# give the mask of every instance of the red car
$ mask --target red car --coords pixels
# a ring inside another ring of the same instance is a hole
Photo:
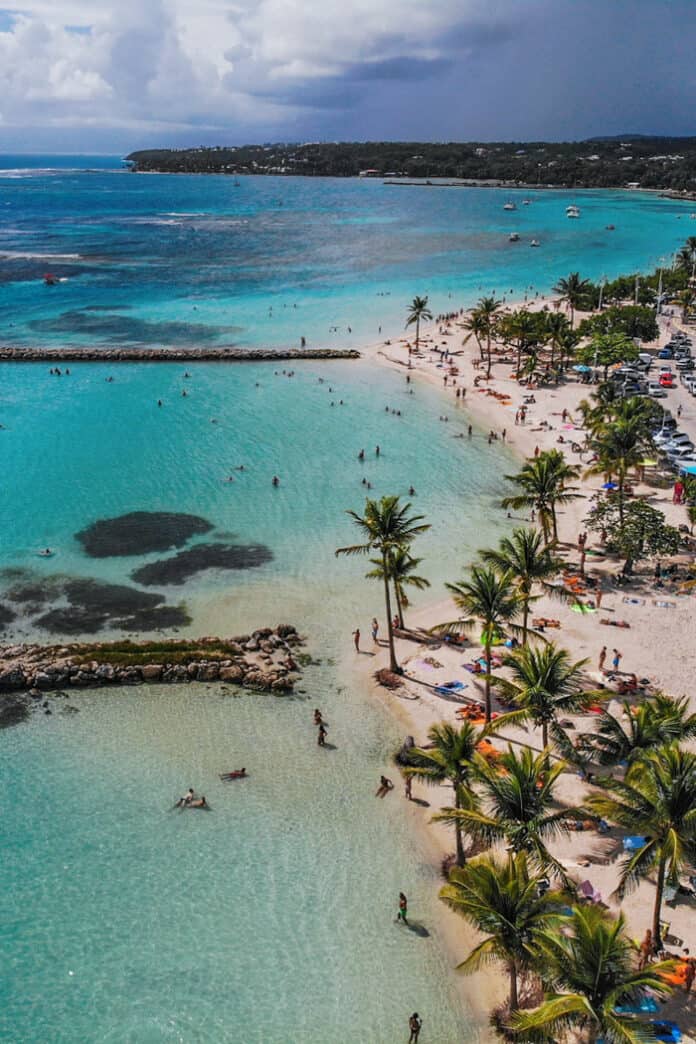
[[[672,388],[676,385],[674,385],[673,375],[670,373],[662,373],[659,378],[659,383],[661,387],[668,388]]]

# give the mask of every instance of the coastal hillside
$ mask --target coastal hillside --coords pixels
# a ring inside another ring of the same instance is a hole
[[[696,138],[647,137],[638,135],[619,138],[599,138],[578,142],[507,142],[487,143],[465,142],[431,143],[407,142],[355,142],[253,145],[141,150],[133,152],[126,158],[133,170],[142,172],[251,174],[353,177],[358,176],[488,180],[525,185],[543,185],[599,188],[628,186],[681,191],[696,189]]]

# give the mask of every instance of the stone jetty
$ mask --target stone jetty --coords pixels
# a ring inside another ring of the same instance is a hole
[[[292,690],[295,681],[299,679],[299,668],[293,652],[305,643],[292,625],[280,625],[274,629],[264,628],[233,638],[208,637],[186,640],[92,642],[57,645],[22,644],[0,647],[0,702],[14,692],[38,695],[57,690],[123,685],[201,682],[222,682],[282,695]]]
[[[352,360],[360,358],[360,352],[353,349],[254,349],[205,347],[199,348],[178,348],[172,347],[150,348],[100,348],[78,347],[44,348],[0,346],[0,362],[47,362],[52,364],[88,362],[92,363],[155,362],[252,362],[267,361],[282,362],[333,360]]]

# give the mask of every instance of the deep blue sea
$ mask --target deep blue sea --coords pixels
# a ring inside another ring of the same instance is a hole
[[[2,463],[0,603],[7,638],[123,633],[134,600],[154,595],[159,607],[182,612],[178,633],[231,633],[288,620],[304,631],[315,659],[293,698],[227,694],[220,686],[80,692],[0,735],[0,786],[5,797],[0,838],[0,1041],[27,1042],[388,1044],[402,1040],[411,1010],[424,1015],[423,1044],[479,1040],[479,1028],[457,998],[436,918],[438,877],[405,816],[400,788],[382,803],[373,793],[404,733],[342,665],[352,629],[383,613],[379,586],[364,579],[368,562],[334,558],[333,549],[356,538],[345,509],[362,507],[368,480],[374,496],[416,488],[413,504],[433,525],[417,549],[433,587],[415,600],[436,599],[481,545],[495,543],[506,525],[495,508],[512,456],[480,436],[458,440],[469,419],[450,404],[447,424],[436,389],[407,386],[400,375],[365,364],[305,362],[289,373],[274,364],[182,366],[171,364],[124,366],[79,365],[58,377],[41,363],[0,366],[0,452]],[[458,307],[485,291],[542,293],[568,270],[597,277],[655,264],[675,250],[692,229],[688,206],[633,193],[534,193],[395,187],[362,181],[133,175],[115,157],[0,157],[0,328],[3,344],[200,345],[356,345],[402,327],[406,303],[416,293],[429,294],[436,311]],[[170,565],[178,549],[91,558],[76,535],[96,521],[129,512],[194,513],[211,526],[183,550],[233,548],[238,569],[207,569],[146,585],[133,575],[144,566]],[[206,794],[214,809],[209,815],[171,814],[171,802],[190,784]],[[310,720],[315,705],[325,711],[336,751],[318,752]],[[401,888],[421,933],[400,931],[392,921]],[[218,772],[243,763],[252,777],[232,789],[218,782]],[[564,218],[570,200],[582,207],[579,222]],[[238,549],[263,548],[259,560]],[[62,282],[45,286],[49,270]]]

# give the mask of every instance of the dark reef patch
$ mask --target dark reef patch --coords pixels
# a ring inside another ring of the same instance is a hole
[[[273,554],[267,546],[260,544],[216,544],[211,543],[197,545],[170,558],[164,559],[142,566],[131,573],[131,578],[138,583],[148,586],[159,584],[164,585],[181,584],[191,577],[201,572],[212,569],[227,570],[241,570],[257,568],[273,560]]]
[[[0,630],[4,629],[9,624],[16,619],[16,613],[7,606],[0,604]]]
[[[10,588],[5,597],[22,606],[22,619],[32,619],[32,625],[56,635],[96,634],[106,628],[131,632],[148,631],[187,625],[192,621],[184,607],[167,605],[163,595],[153,592],[145,592],[126,585],[114,584],[90,578],[50,576],[39,582],[25,582]],[[8,623],[17,617],[13,610],[0,605],[0,628],[3,624],[2,612],[9,613]]]
[[[169,512],[151,512],[139,511],[108,519],[100,519],[74,535],[81,544],[86,554],[94,558],[136,555],[168,550],[173,547],[180,547],[193,536],[209,532],[213,527],[207,520],[199,516]]]
[[[206,344],[216,342],[239,332],[239,327],[210,325],[172,321],[155,322],[112,312],[89,312],[85,309],[67,311],[55,317],[33,320],[28,323],[29,328],[40,333],[81,336],[123,346],[128,344],[141,346]]]

